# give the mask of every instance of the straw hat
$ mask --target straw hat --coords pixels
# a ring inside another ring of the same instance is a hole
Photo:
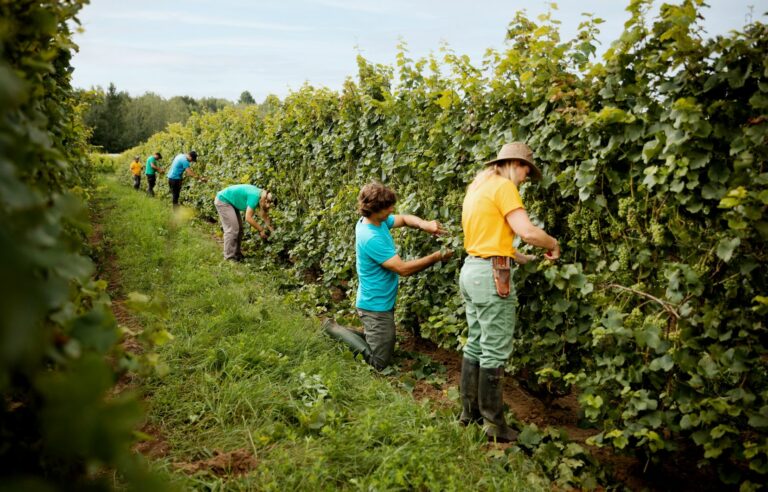
[[[529,167],[532,180],[536,180],[541,179],[542,175],[541,171],[535,164],[532,150],[528,145],[522,142],[512,142],[503,145],[496,158],[485,163],[486,166],[494,164],[502,161],[513,160],[520,160],[525,162]]]

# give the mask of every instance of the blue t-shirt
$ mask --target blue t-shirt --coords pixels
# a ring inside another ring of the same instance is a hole
[[[176,156],[171,164],[171,168],[168,174],[168,179],[182,179],[185,170],[190,167],[190,163],[187,158],[183,153]]]
[[[397,274],[380,265],[397,254],[390,230],[394,226],[395,215],[390,215],[380,226],[364,223],[362,218],[357,222],[355,230],[356,242],[356,265],[359,283],[356,302],[357,307],[368,311],[383,312],[393,309],[396,298],[399,278]]]

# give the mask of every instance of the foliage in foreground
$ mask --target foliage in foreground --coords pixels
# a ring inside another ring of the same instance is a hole
[[[561,41],[555,21],[544,15],[537,23],[520,14],[509,25],[507,51],[490,51],[479,68],[448,50],[441,59],[410,60],[404,48],[397,60],[397,71],[359,59],[359,80],[348,81],[341,92],[306,87],[288,97],[277,112],[261,119],[251,111],[229,111],[190,120],[186,126],[173,127],[131,152],[172,154],[195,147],[209,184],[190,183],[185,200],[214,218],[212,199],[218,188],[247,181],[274,190],[282,199],[276,218],[281,233],[263,246],[253,237],[252,247],[289,266],[299,278],[315,278],[319,284],[302,288],[311,303],[349,313],[355,286],[353,248],[354,199],[361,184],[375,177],[393,186],[400,194],[399,211],[442,220],[455,233],[446,243],[460,249],[460,204],[467,181],[504,140],[525,139],[532,145],[545,172],[544,181],[524,191],[530,214],[564,243],[564,259],[556,265],[533,265],[517,270],[521,296],[520,340],[510,368],[534,375],[532,383],[557,393],[576,385],[585,414],[603,430],[596,441],[654,456],[682,450],[719,469],[722,480],[751,488],[768,474],[768,378],[765,317],[768,312],[766,137],[768,130],[768,32],[759,21],[726,36],[706,39],[697,24],[704,2],[696,0],[663,6],[653,22],[645,17],[651,1],[632,0],[625,29],[600,62],[591,61],[599,19],[587,16],[575,40]],[[447,346],[459,346],[466,330],[456,284],[459,261],[404,280],[400,293],[398,318],[402,324]],[[404,256],[419,255],[434,247],[430,240],[405,233],[398,238]],[[346,293],[347,300],[335,307],[330,296]]]
[[[83,107],[77,103],[70,85],[72,40],[69,24],[86,1],[62,1],[0,0],[0,218],[0,394],[0,487],[4,490],[104,490],[113,488],[117,480],[145,490],[158,486],[129,451],[134,427],[142,415],[138,403],[130,397],[109,397],[119,371],[104,358],[110,354],[116,362],[122,358],[113,349],[119,335],[105,290],[107,283],[93,280],[93,264],[82,252],[90,220],[83,204],[93,180],[86,156],[88,132],[82,123]]]

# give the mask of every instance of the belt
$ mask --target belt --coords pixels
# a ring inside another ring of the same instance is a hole
[[[492,256],[485,258],[477,256],[472,255],[468,255],[468,258],[480,260],[485,261],[492,261],[493,258],[510,258],[510,260],[512,260],[512,256],[507,257],[503,256]]]
[[[492,256],[488,258],[485,258],[469,255],[469,259],[478,260],[491,263],[493,276],[494,281],[497,293],[501,298],[507,298],[510,294],[511,268],[514,262],[513,262],[511,257],[501,256]]]

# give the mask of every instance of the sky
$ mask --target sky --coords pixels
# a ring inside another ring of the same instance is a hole
[[[359,53],[371,62],[394,65],[398,44],[405,42],[411,58],[418,59],[437,52],[446,44],[458,55],[468,55],[477,66],[488,48],[502,50],[507,26],[520,9],[533,19],[548,10],[548,2],[513,0],[216,0],[92,0],[78,15],[84,32],[74,35],[80,51],[73,58],[73,85],[81,88],[106,87],[111,83],[135,97],[150,91],[167,98],[179,95],[226,98],[235,102],[246,89],[260,102],[271,93],[281,98],[305,84],[339,90],[346,78],[357,75],[356,58]],[[624,9],[630,0],[561,0],[552,16],[561,22],[561,39],[569,39],[574,36],[585,11],[603,19],[600,38],[602,51],[619,36],[629,15]],[[704,9],[704,27],[709,34],[723,34],[743,27],[748,16],[767,23],[768,0],[708,0],[709,8]]]

